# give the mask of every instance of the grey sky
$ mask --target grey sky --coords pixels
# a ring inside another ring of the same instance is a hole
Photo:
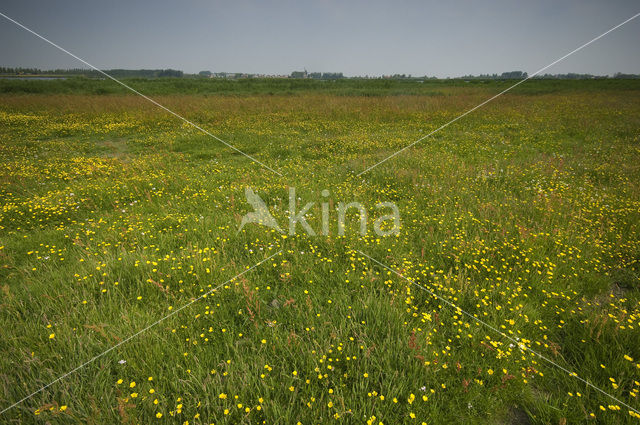
[[[0,5],[2,12],[100,68],[172,68],[192,72],[203,70],[276,74],[288,74],[294,70],[342,72],[348,75],[375,75],[401,73],[442,77],[519,70],[533,72],[640,11],[640,0],[590,0],[480,1],[459,0],[425,1],[338,1],[328,0],[304,1],[169,1],[163,0],[55,1],[3,0]],[[640,17],[547,71],[551,73],[576,72],[611,75],[616,72],[640,73]],[[77,61],[0,17],[0,66],[36,67],[45,69],[83,67]]]

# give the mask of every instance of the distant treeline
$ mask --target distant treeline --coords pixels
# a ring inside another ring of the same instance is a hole
[[[187,74],[180,70],[168,69],[109,69],[103,71],[115,78],[160,78],[164,77],[179,78],[214,78],[231,79],[272,78],[276,77],[281,78],[325,80],[356,79],[415,80],[435,80],[439,78],[424,76],[413,76],[409,74],[398,74],[378,76],[366,76],[346,77],[340,72],[317,72],[295,71],[288,75],[274,75],[235,73],[202,71],[197,74]],[[11,76],[35,76],[39,75],[68,77],[73,76],[82,76],[92,78],[104,78],[103,74],[95,70],[81,68],[44,70],[36,68],[8,67],[0,67],[0,75]],[[573,80],[596,79],[640,79],[640,74],[627,74],[618,72],[611,76],[606,75],[602,76],[597,75],[577,73],[555,74],[545,74],[533,76],[536,79],[552,79]],[[458,76],[451,79],[472,80],[520,80],[529,77],[526,71],[510,71],[501,73]]]
[[[105,77],[105,76],[96,70],[79,68],[69,69],[42,70],[37,68],[20,68],[0,67],[0,74],[7,75],[39,75],[62,76],[83,76],[95,78]],[[149,69],[130,70],[126,69],[111,69],[102,71],[116,78],[151,78],[168,77],[179,78],[184,76],[183,72],[179,70],[167,69],[157,69],[153,70]]]
[[[556,74],[544,74],[536,75],[531,78],[542,79],[567,79],[571,80],[590,79],[605,79],[609,78],[622,79],[636,79],[640,78],[640,74],[625,74],[617,72],[611,77],[607,75],[601,76],[597,75],[576,73]],[[476,79],[487,80],[524,79],[528,77],[528,73],[521,71],[512,71],[499,74],[491,74],[467,75],[459,78],[467,80]]]

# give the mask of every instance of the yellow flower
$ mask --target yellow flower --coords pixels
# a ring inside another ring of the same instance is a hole
[[[49,336],[49,339],[51,339],[55,338],[55,333],[51,333]]]
[[[132,381],[129,386],[131,387],[129,388],[134,388],[136,386],[136,382],[134,381]]]
[[[156,412],[156,418],[160,419],[162,417],[162,413],[158,412],[157,414]]]
[[[67,410],[67,406],[65,405],[61,405],[63,406],[60,406],[59,410],[62,412],[65,412],[63,411]]]

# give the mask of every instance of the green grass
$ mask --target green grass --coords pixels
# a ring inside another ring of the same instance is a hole
[[[3,208],[0,217],[0,409],[7,407],[276,252],[282,253],[2,414],[2,423],[203,423],[483,423],[636,423],[627,408],[530,353],[357,253],[364,252],[638,410],[640,388],[640,235],[640,139],[640,88],[635,81],[530,81],[359,178],[356,174],[505,88],[509,82],[289,81],[132,80],[128,83],[282,173],[279,177],[137,97],[125,94],[111,81],[67,80],[63,81],[0,81],[0,197]],[[301,203],[316,201],[309,223],[319,233],[321,191],[328,188],[330,205],[359,200],[370,210],[369,234],[358,235],[356,217],[351,215],[345,237],[337,236],[336,211],[332,209],[329,236],[283,235],[253,224],[237,232],[241,217],[251,209],[244,199],[244,188],[253,187],[285,228],[289,187],[295,187]],[[400,235],[381,238],[371,232],[379,201],[394,201],[401,211],[402,227]]]

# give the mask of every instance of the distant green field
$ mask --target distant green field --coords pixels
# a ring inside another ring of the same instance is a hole
[[[79,78],[53,81],[0,80],[0,407],[1,411],[62,376],[60,380],[0,415],[0,423],[43,424],[213,424],[441,424],[468,423],[517,424],[636,423],[640,390],[640,80],[529,81],[363,175],[359,173],[514,83],[510,81],[366,81],[135,79],[124,81],[283,175],[277,175],[111,81]],[[311,201],[308,223],[319,235],[311,236],[300,229],[292,236],[252,223],[238,231],[242,217],[253,209],[244,199],[247,186],[260,196],[282,228],[287,229],[288,189],[294,186],[299,208]],[[400,234],[381,237],[372,232],[377,202],[394,202],[402,216]],[[358,214],[348,213],[345,235],[337,234],[337,204],[359,201],[368,212],[367,235],[358,233]],[[616,398],[618,402],[535,355],[531,349]],[[329,204],[329,235],[322,235],[322,202]],[[429,290],[425,291],[373,262],[361,251]],[[78,370],[74,369],[121,342],[117,347]],[[274,253],[270,261],[245,271]]]
[[[217,79],[169,78],[143,79],[130,78],[120,80],[146,94],[159,95],[180,94],[221,95],[302,94],[313,92],[345,96],[427,95],[448,95],[453,88],[484,88],[490,91],[498,92],[514,84],[517,80],[464,80],[460,79],[444,80],[427,79],[422,81],[382,79],[378,80],[354,79],[328,80],[296,79]],[[27,93],[50,94],[125,94],[135,96],[132,92],[108,79],[92,79],[80,77],[72,77],[67,79],[47,80],[36,80],[0,78],[0,93],[13,94]],[[515,88],[514,92],[523,94],[560,93],[570,91],[635,90],[640,89],[640,80],[607,79],[605,80],[530,80],[526,83]]]

